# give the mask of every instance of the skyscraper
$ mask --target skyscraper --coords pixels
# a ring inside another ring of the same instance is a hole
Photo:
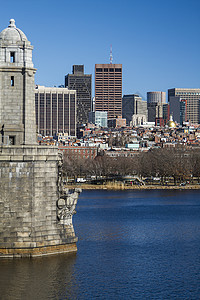
[[[187,121],[187,100],[183,100],[179,98],[181,97],[176,97],[170,96],[170,104],[169,102],[170,108],[170,115],[174,116],[173,117],[173,120],[178,123],[182,125],[183,123],[183,122]]]
[[[36,118],[36,123],[38,127],[38,133],[44,136],[54,136],[58,133],[66,133],[70,136],[76,136],[76,91],[72,90],[68,90],[67,88],[56,88],[40,86],[37,86],[35,90],[35,96]]]
[[[185,100],[187,103],[187,110],[186,115],[187,121],[189,121],[195,124],[196,124],[200,123],[200,89],[179,88],[178,88],[168,89],[168,101],[170,104],[171,98],[172,97],[179,97],[180,100]]]
[[[77,100],[77,125],[79,125],[84,124],[88,122],[89,114],[91,110],[91,106],[92,86],[92,75],[90,74],[84,74],[84,65],[73,65],[72,74],[69,74],[65,76],[65,87],[68,87],[68,89],[76,90]]]
[[[148,117],[148,121],[151,122],[155,122],[155,119],[158,118],[163,118],[163,105],[166,104],[166,93],[161,91],[155,91],[151,92],[147,92],[147,99]]]
[[[95,67],[95,111],[106,111],[108,114],[108,119],[123,115],[122,114],[122,64],[115,64],[109,63],[111,64],[96,64]]]

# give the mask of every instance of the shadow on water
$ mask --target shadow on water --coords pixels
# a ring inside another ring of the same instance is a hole
[[[27,299],[32,300],[39,299],[37,300],[46,299],[76,299],[76,286],[76,279],[74,276],[74,265],[76,261],[76,254],[67,254],[55,255],[48,257],[43,257],[30,259],[0,260],[0,299],[5,300],[10,299],[8,300]]]

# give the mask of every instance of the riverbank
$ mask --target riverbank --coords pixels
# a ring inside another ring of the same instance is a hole
[[[184,186],[176,185],[178,186],[170,185],[166,186],[160,185],[126,185],[118,183],[109,183],[101,185],[89,184],[84,183],[82,184],[72,184],[66,185],[66,188],[72,189],[76,188],[80,188],[84,190],[102,190],[100,189],[109,190],[156,190],[160,189],[165,190],[167,189],[172,190],[195,190],[200,189],[200,185],[195,185],[189,184]]]

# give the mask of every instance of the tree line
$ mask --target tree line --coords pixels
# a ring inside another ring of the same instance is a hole
[[[175,184],[182,182],[188,181],[192,182],[195,176],[199,182],[200,172],[200,149],[188,149],[182,146],[171,148],[161,148],[149,150],[148,152],[141,152],[132,157],[110,157],[106,155],[97,156],[94,160],[89,158],[84,159],[76,155],[69,155],[64,154],[64,162],[63,166],[64,174],[68,177],[74,178],[81,177],[92,177],[98,178],[102,177],[106,178],[123,177],[129,175],[133,176],[136,175],[143,179],[145,178],[151,180],[156,177],[160,179],[160,183],[164,184],[171,178]]]

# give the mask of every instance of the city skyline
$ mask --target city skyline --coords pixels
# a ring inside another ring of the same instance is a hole
[[[37,0],[32,4],[24,1],[13,2],[12,0],[8,3],[2,3],[0,15],[1,19],[0,30],[2,30],[8,25],[9,19],[14,18],[17,27],[24,31],[28,39],[32,41],[34,47],[33,56],[34,65],[37,69],[35,84],[50,86],[64,84],[65,74],[70,73],[72,65],[84,64],[86,74],[92,74],[93,80],[93,97],[94,95],[94,78],[95,64],[109,63],[110,47],[111,43],[113,50],[113,63],[122,64],[123,68],[123,94],[141,93],[145,100],[147,91],[166,91],[171,88],[199,88],[198,71],[200,64],[198,52],[200,42],[198,38],[200,21],[198,15],[200,8],[200,1],[174,1],[170,0],[166,3],[157,0],[151,1],[103,1],[99,2],[89,0],[83,1],[77,0],[73,2],[62,0],[52,4],[45,0],[41,2]]]

